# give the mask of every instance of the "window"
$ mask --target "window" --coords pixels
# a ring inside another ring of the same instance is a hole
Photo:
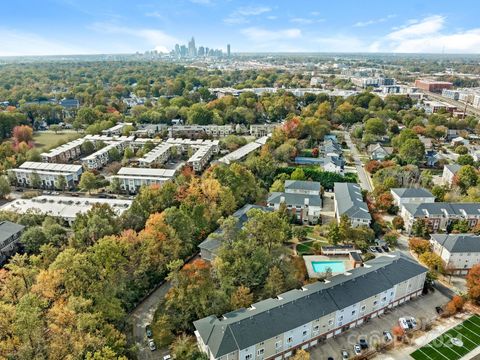
[[[376,299],[373,303],[374,306],[376,306],[378,302]]]
[[[293,338],[291,337],[290,336],[287,340],[287,343],[289,343],[293,342]]]
[[[355,315],[356,311],[354,309],[352,312],[352,315]]]
[[[282,341],[277,341],[275,344],[275,348],[278,349],[282,347]]]
[[[328,323],[329,325],[333,325],[334,321],[333,319],[330,319]]]
[[[339,317],[339,321],[342,321],[343,319],[343,315]]]
[[[305,336],[307,336],[307,331],[303,331],[302,335]]]
[[[252,354],[248,354],[245,356],[245,360],[249,360],[252,359]]]
[[[264,348],[260,348],[262,349],[257,350],[257,356],[260,356],[264,354]]]
[[[313,330],[314,332],[318,332],[319,330],[319,326],[317,325],[315,326],[314,326]]]
[[[364,304],[361,308],[361,312],[365,312],[366,308],[366,307]]]
[[[382,302],[385,302],[386,301],[386,297],[383,297],[382,300]]]
[[[262,343],[259,343],[259,347],[260,346],[264,345],[264,342],[260,342]]]

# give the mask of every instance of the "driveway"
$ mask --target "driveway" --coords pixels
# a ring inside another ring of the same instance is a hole
[[[167,351],[160,349],[154,352],[150,351],[147,345],[146,338],[145,327],[153,321],[154,314],[159,304],[163,299],[170,287],[170,282],[165,282],[139,304],[130,315],[128,320],[129,324],[132,324],[132,334],[133,338],[132,340],[135,344],[138,350],[137,354],[139,360],[162,359],[163,355],[167,354]]]
[[[429,323],[437,317],[435,306],[443,305],[450,300],[448,297],[436,290],[435,292],[424,295],[394,308],[389,312],[371,320],[363,325],[359,327],[349,330],[343,334],[327,340],[316,348],[310,351],[311,355],[311,360],[323,360],[333,356],[334,359],[341,358],[340,350],[345,349],[353,356],[353,346],[357,343],[360,338],[365,338],[371,347],[375,343],[383,341],[383,331],[387,330],[391,331],[392,327],[396,325],[399,317],[408,316],[415,316],[419,327],[426,323]]]
[[[357,171],[360,184],[363,189],[369,192],[373,192],[373,186],[371,180],[369,176],[365,170],[361,161],[359,152],[355,145],[352,141],[350,135],[348,131],[344,131],[345,141],[350,150],[352,156],[354,160],[355,167]]]

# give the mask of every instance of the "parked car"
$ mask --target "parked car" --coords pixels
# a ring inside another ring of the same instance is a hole
[[[442,307],[438,306],[436,306],[435,309],[437,313],[438,314],[442,314],[444,311]]]
[[[348,351],[344,350],[342,350],[341,355],[342,355],[342,359],[346,360],[349,359],[349,355]]]
[[[370,252],[377,252],[375,247],[374,246],[370,246],[369,248]]]
[[[409,319],[411,323],[413,326],[414,327],[418,326],[417,325],[416,319],[414,317],[410,317]]]
[[[148,339],[148,344],[149,348],[151,351],[155,351],[156,350],[156,346],[153,340],[154,339]]]
[[[152,338],[153,334],[152,335],[152,330],[150,325],[147,325],[145,329],[146,330],[146,334],[147,338]]]
[[[359,343],[361,347],[361,349],[368,349],[369,346],[367,341],[366,340],[366,339],[361,338],[359,341]]]
[[[377,252],[382,253],[383,251],[381,247],[380,246],[376,246],[375,248]]]
[[[359,344],[355,344],[353,348],[354,352],[355,355],[359,355],[361,352],[361,348]]]
[[[399,325],[403,328],[401,329],[408,330],[409,328],[409,326],[405,318],[399,318]]]
[[[393,338],[390,332],[388,331],[384,331],[383,333],[385,341],[388,342],[392,341],[393,339]]]
[[[386,245],[382,245],[382,249],[386,252],[389,252],[390,250],[388,246]]]
[[[171,360],[171,356],[168,354],[164,356],[163,359],[164,360]]]

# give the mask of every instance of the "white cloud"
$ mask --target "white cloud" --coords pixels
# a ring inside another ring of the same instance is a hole
[[[233,12],[226,18],[223,21],[228,24],[241,24],[248,23],[250,17],[257,16],[266,13],[270,12],[272,9],[266,6],[248,6],[246,7],[241,7],[237,9]]]
[[[108,23],[95,23],[91,28],[97,31],[110,34],[117,34],[135,37],[144,41],[152,48],[160,52],[167,52],[173,48],[174,44],[180,42],[175,37],[171,36],[160,30],[147,28],[131,28]]]
[[[273,20],[277,19],[277,16],[273,15],[270,15],[266,17],[268,20]]]
[[[250,27],[241,30],[241,33],[246,36],[251,40],[257,42],[261,42],[277,40],[286,39],[293,39],[300,38],[302,35],[301,30],[296,28],[285,29],[275,30],[270,30],[262,28],[256,27]]]
[[[439,15],[433,15],[420,20],[410,20],[403,26],[398,28],[370,44],[367,50],[372,51],[408,53],[438,53],[442,52],[449,53],[480,53],[480,28],[476,28],[449,33],[444,32],[446,28],[446,18]]]
[[[376,19],[372,19],[367,21],[360,21],[358,22],[353,25],[355,27],[364,27],[375,24],[386,22],[386,21],[395,17],[397,16],[395,15],[391,14],[393,15],[388,15],[388,16]]]
[[[292,18],[291,17],[290,22],[305,25],[307,25],[315,23],[323,22],[325,20],[323,19],[314,19],[297,17],[296,18]]]
[[[212,1],[210,0],[190,0],[190,2],[197,4],[204,5],[208,5],[212,4]]]
[[[44,37],[31,33],[5,28],[0,28],[0,38],[2,38],[2,45],[0,48],[0,56],[16,56],[39,55],[61,55],[86,54],[97,53],[93,49],[81,47],[74,45],[70,42],[66,43],[49,38]]]

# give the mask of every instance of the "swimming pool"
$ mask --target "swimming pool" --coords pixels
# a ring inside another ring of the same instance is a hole
[[[329,268],[330,268],[332,273],[338,273],[345,272],[345,266],[344,261],[313,261],[311,262],[314,272],[319,273],[325,273],[328,267]]]

